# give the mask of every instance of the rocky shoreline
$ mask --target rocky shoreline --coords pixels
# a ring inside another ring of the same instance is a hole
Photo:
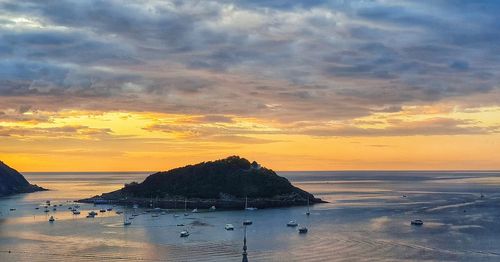
[[[95,204],[108,204],[126,206],[131,206],[135,205],[146,208],[152,207],[166,209],[184,209],[185,202],[188,210],[196,208],[201,209],[208,209],[214,206],[218,209],[237,210],[245,209],[246,200],[241,198],[227,199],[206,199],[192,198],[186,199],[178,197],[176,198],[164,198],[158,199],[129,197],[111,197],[104,194],[101,196],[96,196],[89,198],[78,200],[75,202]],[[248,199],[248,206],[260,209],[299,206],[307,206],[307,200],[298,196],[278,196],[271,198],[258,198]],[[315,197],[313,200],[309,201],[310,205],[327,202]]]

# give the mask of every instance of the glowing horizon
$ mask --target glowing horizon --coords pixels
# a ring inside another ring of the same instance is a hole
[[[45,171],[128,171],[161,170],[238,155],[279,171],[352,170],[500,170],[500,61],[497,54],[500,43],[497,14],[500,8],[497,3],[445,3],[365,1],[298,1],[291,3],[208,1],[150,1],[146,3],[115,1],[96,3],[65,0],[47,3],[36,1],[0,1],[0,105],[0,160],[22,172]]]

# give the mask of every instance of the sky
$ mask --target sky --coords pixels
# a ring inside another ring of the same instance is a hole
[[[166,170],[178,166],[237,155],[257,161],[274,170],[361,170],[500,169],[500,1],[378,1],[266,0],[231,1],[140,1],[0,0],[0,160],[21,171],[85,171]]]

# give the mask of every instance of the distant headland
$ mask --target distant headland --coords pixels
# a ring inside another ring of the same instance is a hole
[[[48,190],[38,186],[30,184],[24,177],[24,176],[14,169],[10,167],[1,161],[0,162],[0,196],[4,196],[16,194],[21,193],[28,193]]]
[[[225,209],[241,209],[247,206],[262,208],[294,206],[326,202],[309,193],[292,185],[286,178],[279,176],[272,170],[261,166],[257,163],[238,156],[232,156],[224,159],[200,163],[153,174],[149,176],[141,183],[134,182],[126,185],[122,189],[78,201],[89,203],[109,203],[125,205],[153,206],[160,208],[186,208],[209,208],[213,206]]]

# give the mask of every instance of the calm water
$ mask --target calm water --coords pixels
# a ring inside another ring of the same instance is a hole
[[[330,202],[312,207],[310,216],[306,218],[304,207],[247,211],[202,212],[188,216],[175,217],[170,213],[156,217],[146,214],[136,217],[130,227],[122,227],[123,218],[113,212],[106,212],[93,219],[85,218],[87,211],[97,210],[103,206],[81,205],[82,214],[74,217],[68,209],[69,201],[118,189],[125,183],[144,179],[148,173],[31,173],[25,175],[30,181],[53,190],[0,199],[0,261],[237,261],[241,260],[242,234],[241,222],[248,217],[255,223],[248,228],[249,261],[392,261],[415,260],[438,261],[500,261],[500,172],[280,172],[296,185]],[[299,235],[296,230],[285,225],[291,219],[309,227],[308,235]],[[47,214],[34,208],[43,205],[46,199],[63,206]],[[409,221],[417,218],[423,219],[425,223],[422,227],[411,226]],[[192,234],[187,238],[179,238],[179,232],[187,227]],[[223,230],[226,223],[232,223],[236,227],[234,231]],[[52,225],[47,221],[51,214],[57,219]],[[482,192],[486,198],[479,198]],[[177,227],[182,222],[185,227]]]

